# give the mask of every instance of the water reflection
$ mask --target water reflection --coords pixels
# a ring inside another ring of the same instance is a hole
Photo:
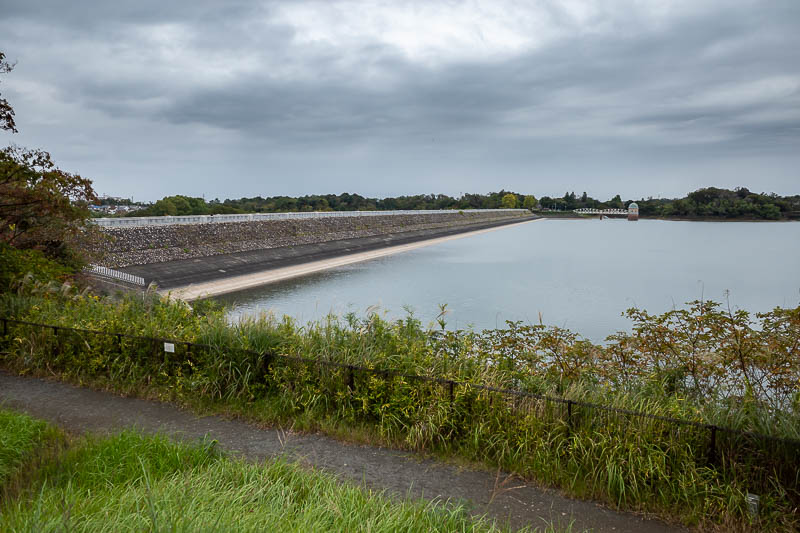
[[[800,298],[800,223],[720,223],[641,220],[635,223],[619,220],[547,220],[511,227],[290,280],[217,298],[231,307],[231,317],[271,310],[306,321],[320,318],[331,312],[341,315],[352,311],[362,316],[369,306],[381,306],[390,318],[403,316],[406,305],[427,324],[435,319],[441,303],[447,303],[451,313],[446,317],[450,328],[484,328],[502,326],[507,319],[537,324],[540,314],[545,323],[568,327],[596,341],[630,324],[619,314],[633,304],[658,313],[698,298],[722,301],[728,289],[732,306],[760,312],[776,306],[796,306]]]

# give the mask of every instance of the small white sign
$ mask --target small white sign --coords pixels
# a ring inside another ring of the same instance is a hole
[[[175,347],[173,343],[169,343],[165,342],[164,345],[164,351],[168,353],[174,353],[175,351]]]

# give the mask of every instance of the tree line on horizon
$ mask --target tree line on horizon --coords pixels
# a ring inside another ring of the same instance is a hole
[[[380,198],[371,198],[349,193],[323,195],[255,197],[206,201],[202,198],[181,195],[167,196],[140,210],[129,212],[126,216],[169,216],[319,211],[423,210],[523,208],[533,210],[568,211],[584,208],[626,208],[632,200],[623,200],[619,194],[604,202],[588,196],[585,191],[579,196],[570,191],[557,198],[546,196],[539,197],[503,190],[485,194],[465,194],[459,197],[453,197],[443,194],[427,194]],[[712,187],[698,189],[682,198],[666,199],[658,198],[636,199],[642,217],[684,217],[743,218],[773,220],[800,218],[800,195],[782,196],[775,194],[755,193],[743,187],[732,190]]]

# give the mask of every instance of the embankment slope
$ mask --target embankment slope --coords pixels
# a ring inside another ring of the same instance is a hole
[[[527,212],[488,211],[482,212],[465,212],[449,211],[435,214],[403,215],[353,216],[202,224],[190,224],[104,229],[110,238],[104,246],[104,265],[143,277],[147,284],[154,283],[163,291],[219,280],[393,247],[536,219]]]

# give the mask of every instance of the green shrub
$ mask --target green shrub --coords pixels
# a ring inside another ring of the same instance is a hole
[[[42,282],[57,281],[63,281],[74,272],[74,267],[67,266],[57,261],[47,258],[42,252],[33,249],[21,250],[0,241],[0,286],[7,289],[11,287],[27,274],[31,274],[35,279]]]

